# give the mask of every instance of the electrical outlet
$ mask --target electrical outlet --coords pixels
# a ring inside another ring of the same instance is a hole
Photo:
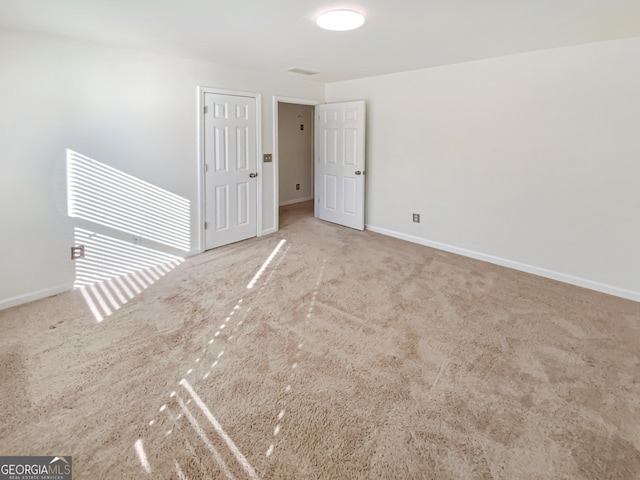
[[[420,223],[420,214],[414,213],[413,214],[413,222],[418,223]]]
[[[300,190],[300,184],[296,184],[296,190]]]
[[[85,258],[85,246],[83,245],[80,245],[76,246],[72,246],[71,249],[71,259],[73,260]]]

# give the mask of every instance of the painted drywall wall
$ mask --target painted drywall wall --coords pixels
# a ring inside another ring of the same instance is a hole
[[[620,295],[640,300],[640,66],[640,38],[536,52],[326,85],[326,102],[364,99],[368,102],[367,183],[366,222],[371,229],[460,252]],[[421,214],[421,223],[412,223],[413,212]]]
[[[279,205],[287,205],[313,199],[313,179],[312,175],[313,159],[313,118],[314,106],[301,105],[279,102],[278,111],[278,132],[279,190]],[[296,190],[296,184],[300,184],[300,189]]]
[[[280,95],[323,100],[324,86],[286,74],[273,76],[184,59],[115,48],[8,30],[0,30],[0,208],[0,309],[70,288],[74,277],[74,268],[70,259],[74,222],[67,217],[65,164],[67,148],[187,200],[190,205],[191,252],[197,249],[200,232],[197,220],[198,195],[197,172],[197,86],[204,86],[260,93],[262,97],[262,151],[271,154],[273,146],[273,95]],[[264,164],[262,172],[263,192],[263,232],[276,231],[277,202],[273,164]]]

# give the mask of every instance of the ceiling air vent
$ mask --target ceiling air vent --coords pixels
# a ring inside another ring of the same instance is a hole
[[[298,74],[310,76],[312,75],[316,75],[320,72],[316,72],[299,68],[291,68],[286,70],[289,72],[296,73]]]

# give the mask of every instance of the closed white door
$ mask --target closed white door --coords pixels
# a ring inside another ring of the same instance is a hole
[[[257,147],[256,98],[252,97],[206,93],[204,97],[205,108],[204,113],[205,205],[205,218],[206,224],[205,237],[206,250],[257,236]]]
[[[316,107],[316,130],[315,135],[316,147],[316,205],[318,218],[359,230],[364,230],[365,170],[365,101],[360,101],[320,105]]]

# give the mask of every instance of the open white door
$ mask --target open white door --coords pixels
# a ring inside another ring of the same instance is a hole
[[[318,218],[359,230],[364,230],[365,168],[365,101],[360,101],[320,105],[316,107],[315,141],[316,161],[316,180],[315,199]]]
[[[205,218],[206,223],[205,238],[205,248],[209,249],[257,236],[257,139],[256,98],[252,97],[210,93],[205,93],[204,100]]]

